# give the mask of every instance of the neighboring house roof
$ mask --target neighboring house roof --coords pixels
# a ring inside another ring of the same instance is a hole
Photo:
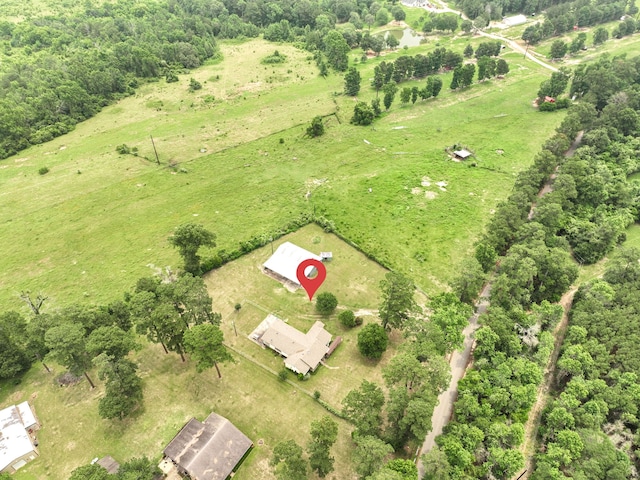
[[[316,369],[328,351],[331,340],[331,334],[324,329],[324,324],[319,321],[315,322],[308,332],[304,334],[276,317],[270,322],[269,326],[262,335],[260,340],[264,345],[277,351],[286,358],[285,365],[296,372],[304,374]]]
[[[525,15],[521,14],[520,15],[510,16],[512,17],[507,17],[502,20],[503,23],[509,26],[514,26],[523,24],[527,22],[527,18]]]
[[[300,285],[297,276],[297,267],[303,261],[309,259],[313,259],[321,261],[321,257],[310,252],[289,242],[285,242],[278,247],[275,252],[263,265],[263,267],[292,282],[297,285]],[[310,266],[305,270],[305,274],[309,276],[315,267]]]
[[[465,159],[472,155],[473,154],[465,149],[461,149],[461,150],[454,151],[454,154],[458,157],[464,159]]]
[[[233,471],[253,444],[251,440],[247,437],[227,419],[212,412],[203,423],[194,418],[189,421],[167,446],[163,453],[194,480],[225,480]]]
[[[34,426],[36,422],[32,410],[26,401],[18,406],[13,405],[0,411],[0,472],[11,465],[17,460],[36,450],[28,433],[27,428]]]

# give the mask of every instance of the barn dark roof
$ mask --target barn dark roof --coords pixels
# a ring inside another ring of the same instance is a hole
[[[164,454],[174,462],[182,472],[186,473],[194,480],[224,480],[228,477],[251,447],[253,443],[227,419],[212,412],[203,423],[194,418],[189,421],[164,450]]]

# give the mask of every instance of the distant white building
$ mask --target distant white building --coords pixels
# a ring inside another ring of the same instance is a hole
[[[503,18],[502,22],[509,27],[520,25],[521,25],[527,22],[527,18],[525,15],[521,14],[517,15]]]
[[[320,256],[314,254],[300,247],[289,242],[285,242],[278,247],[274,253],[263,265],[264,269],[269,273],[280,279],[288,281],[299,287],[300,285],[297,276],[297,268],[302,261],[309,259],[314,259],[318,261],[322,260]],[[312,275],[315,267],[309,266],[305,271],[305,275],[308,277]]]
[[[0,473],[13,473],[23,466],[29,461],[35,459],[39,454],[36,447],[33,442],[32,435],[39,426],[32,410],[27,401],[17,405],[13,405],[0,411]]]

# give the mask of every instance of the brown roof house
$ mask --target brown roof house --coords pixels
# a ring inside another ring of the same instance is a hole
[[[253,445],[252,441],[247,437],[227,419],[215,413],[211,413],[203,423],[193,417],[165,448],[164,453],[176,466],[179,472],[187,475],[194,480],[227,480],[239,465]]]
[[[5,473],[13,473],[26,464],[28,461],[33,460],[39,455],[33,434],[40,427],[29,404],[25,401],[17,406],[13,405],[0,411],[0,472]]]
[[[301,332],[275,316],[270,314],[252,334],[251,338],[285,357],[285,366],[293,371],[304,375],[311,371],[315,371],[329,351],[332,337],[330,333],[325,330],[322,322],[318,321],[314,323],[306,334]]]

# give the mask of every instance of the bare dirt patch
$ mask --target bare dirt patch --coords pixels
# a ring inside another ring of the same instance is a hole
[[[436,198],[437,197],[437,193],[432,191],[425,191],[425,198],[429,199],[427,200],[432,200]]]

